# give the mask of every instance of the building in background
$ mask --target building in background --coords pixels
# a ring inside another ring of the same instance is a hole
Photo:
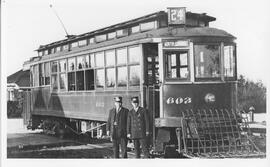
[[[20,92],[27,91],[31,90],[30,89],[30,71],[29,67],[28,62],[25,62],[22,69],[7,77],[7,101],[16,101],[21,97]]]

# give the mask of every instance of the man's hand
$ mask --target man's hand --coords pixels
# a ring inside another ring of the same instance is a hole
[[[150,133],[148,132],[146,132],[146,136],[149,136]]]
[[[131,134],[127,134],[127,138],[131,138]]]
[[[107,136],[111,135],[110,134],[110,131],[107,131]]]

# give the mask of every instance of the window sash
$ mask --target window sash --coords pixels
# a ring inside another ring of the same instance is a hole
[[[214,79],[221,78],[221,70],[220,45],[216,44],[198,44],[194,45],[194,53],[195,59],[194,57],[195,65],[195,78],[197,79],[212,78]]]

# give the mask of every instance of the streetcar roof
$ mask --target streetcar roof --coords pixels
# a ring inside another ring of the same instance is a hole
[[[89,32],[78,35],[69,35],[69,37],[63,40],[58,41],[48,44],[44,45],[40,45],[40,47],[35,51],[43,50],[52,47],[58,46],[64,44],[70,43],[71,42],[76,41],[87,38],[94,35],[101,34],[122,28],[126,27],[130,27],[130,26],[135,24],[144,22],[149,20],[165,18],[166,20],[167,16],[167,13],[164,11],[161,11],[157,12],[147,15],[134,19],[120,23],[110,26],[104,28]],[[200,14],[198,13],[186,12],[186,17],[189,18],[194,18],[202,20],[209,23],[209,22],[214,21],[217,19],[204,13]]]
[[[64,55],[68,53],[70,54],[75,53],[80,51],[91,50],[108,46],[115,45],[128,42],[134,41],[138,41],[143,39],[154,38],[163,38],[180,37],[184,37],[184,38],[188,37],[192,38],[193,37],[214,37],[229,38],[234,39],[236,38],[232,35],[223,30],[217,29],[218,28],[202,27],[198,27],[188,28],[180,27],[171,29],[170,27],[164,27],[166,28],[162,28],[149,31],[141,33],[139,33],[116,39],[90,45],[66,52],[62,53],[63,52],[54,53],[50,55],[40,57],[36,57],[36,59],[30,60],[33,62],[43,60],[50,60],[48,59],[59,57]]]

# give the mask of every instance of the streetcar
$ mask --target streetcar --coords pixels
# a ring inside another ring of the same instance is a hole
[[[141,105],[147,109],[152,129],[150,138],[151,154],[156,155],[166,154],[170,150],[175,150],[181,155],[188,157],[241,157],[251,155],[258,155],[260,152],[247,134],[242,131],[240,125],[243,121],[236,112],[237,102],[237,69],[235,37],[226,31],[208,26],[217,19],[204,13],[192,13],[183,8],[168,8],[168,11],[161,11],[90,32],[78,35],[70,35],[65,39],[41,46],[37,50],[38,56],[30,60],[31,91],[31,128],[34,129],[42,127],[46,130],[51,130],[60,134],[68,130],[77,134],[90,133],[91,137],[102,137],[105,133],[104,127],[109,114],[109,109],[113,107],[113,96],[123,96],[123,106],[131,108],[130,98],[138,95]]]

